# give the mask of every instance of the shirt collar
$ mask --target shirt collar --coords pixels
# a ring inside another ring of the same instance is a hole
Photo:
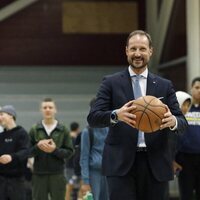
[[[130,76],[131,77],[137,74],[131,69],[131,66],[129,66],[128,69]],[[148,68],[146,68],[144,72],[140,74],[142,77],[147,78],[148,72]]]

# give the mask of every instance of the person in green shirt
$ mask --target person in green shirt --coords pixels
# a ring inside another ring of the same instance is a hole
[[[32,180],[33,184],[33,200],[49,200],[49,196],[51,200],[65,200],[66,185],[66,181],[64,173],[65,160],[69,159],[73,154],[74,151],[71,139],[68,131],[66,127],[62,124],[55,118],[57,110],[55,102],[50,98],[45,98],[41,103],[41,112],[43,116],[43,119],[32,127],[30,131],[31,149],[31,154],[34,158],[33,172],[33,176]]]

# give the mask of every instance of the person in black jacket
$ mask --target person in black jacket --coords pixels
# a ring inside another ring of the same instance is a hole
[[[29,144],[29,138],[27,133],[23,127],[16,125],[16,113],[15,108],[11,105],[7,105],[2,107],[0,111],[0,123],[4,130],[0,135],[0,200],[25,200],[25,180],[24,178],[27,161]]]

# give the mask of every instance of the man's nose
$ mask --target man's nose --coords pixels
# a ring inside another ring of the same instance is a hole
[[[141,56],[141,54],[140,50],[136,50],[135,52],[135,56]]]

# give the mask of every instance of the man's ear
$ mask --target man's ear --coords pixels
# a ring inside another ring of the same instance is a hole
[[[154,47],[150,48],[150,56],[152,56],[154,51],[153,52],[153,48]]]
[[[126,45],[125,52],[127,56],[128,53],[128,47]]]

